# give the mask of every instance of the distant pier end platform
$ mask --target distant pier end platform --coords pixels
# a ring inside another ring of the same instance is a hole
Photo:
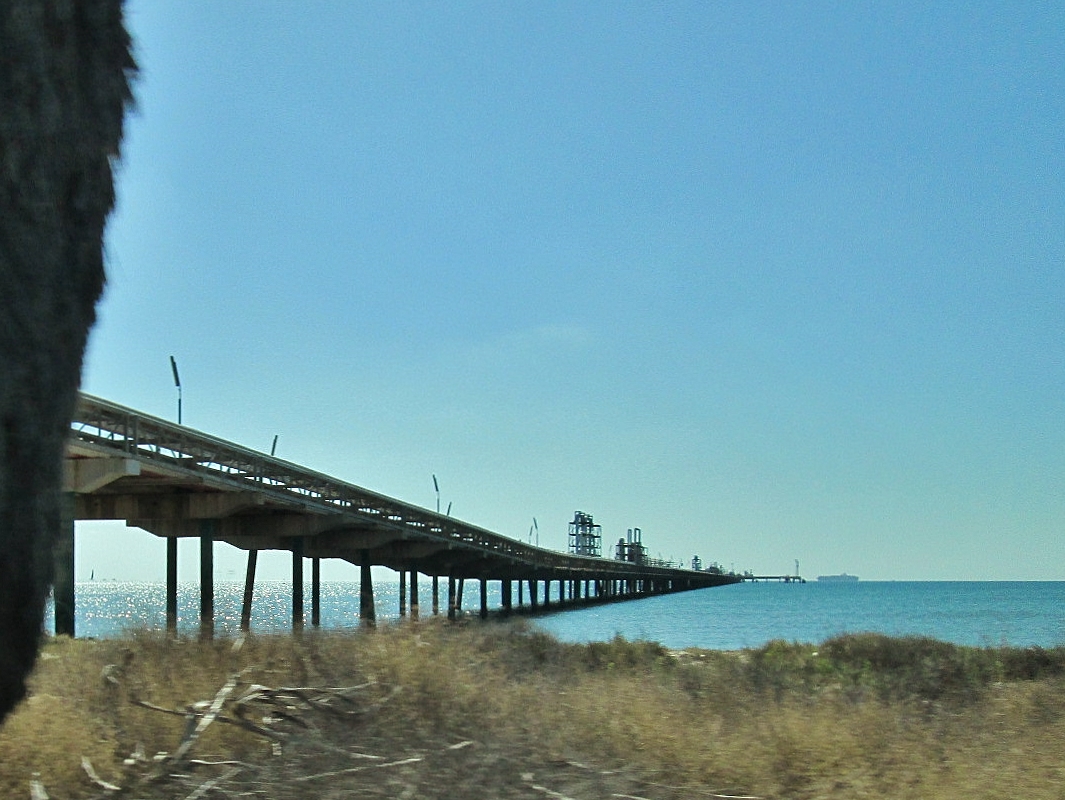
[[[806,579],[798,575],[757,575],[746,573],[739,576],[742,581],[747,582],[772,582],[795,583],[806,583]]]

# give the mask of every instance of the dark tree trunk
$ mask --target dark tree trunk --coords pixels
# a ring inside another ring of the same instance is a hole
[[[104,280],[102,240],[105,222],[113,204],[112,160],[118,156],[125,109],[131,99],[129,81],[135,70],[123,21],[121,0],[0,0],[0,720],[23,698],[25,677],[35,662],[52,570],[51,548],[59,527],[63,451],[78,387],[84,346]]]

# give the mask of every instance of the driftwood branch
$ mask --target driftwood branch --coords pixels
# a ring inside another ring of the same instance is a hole
[[[30,794],[31,800],[50,800],[48,794],[40,780],[36,777],[30,781]]]
[[[534,784],[530,784],[530,788],[534,790],[539,791],[556,800],[573,800],[575,799],[554,791],[542,786]]]
[[[198,800],[220,784],[228,780],[233,777],[242,770],[242,767],[234,767],[217,777],[208,781],[203,784],[186,796],[185,800]]]
[[[385,768],[405,765],[420,762],[425,759],[421,756],[416,756],[405,759],[384,763],[366,765],[293,778],[292,780],[299,783],[306,782],[360,772],[365,770]]]
[[[205,730],[211,725],[218,716],[226,699],[236,687],[238,676],[234,674],[227,681],[219,690],[208,708],[207,713],[203,714],[193,728],[184,738],[171,759],[171,763],[180,763]]]
[[[229,767],[224,773],[193,788],[183,800],[198,800],[210,794],[227,794],[221,785],[243,771],[257,769],[252,765],[233,760],[216,761],[190,758],[190,754],[205,731],[216,722],[235,726],[270,740],[275,755],[280,755],[280,743],[289,740],[293,726],[305,730],[318,729],[313,720],[316,714],[326,713],[346,718],[359,717],[372,713],[396,696],[398,687],[386,696],[367,703],[364,692],[378,685],[374,682],[342,687],[285,686],[274,688],[254,683],[241,686],[243,677],[250,668],[229,677],[210,700],[194,703],[182,709],[169,708],[135,697],[128,698],[130,703],[147,710],[181,718],[186,722],[177,747],[172,753],[159,753],[152,761],[156,765],[150,772],[133,779],[142,783],[164,780],[188,782],[193,776],[180,767]],[[345,755],[365,761],[359,767],[298,777],[297,782],[307,782],[364,770],[387,768],[419,762],[422,756],[387,762],[384,756],[345,751]],[[102,798],[124,789],[99,778],[86,758],[82,765],[90,780],[105,791]],[[149,763],[143,754],[143,746],[138,744],[136,752],[123,762],[128,767]],[[104,679],[112,686],[120,685],[120,670],[105,670]],[[38,783],[32,800],[48,800],[43,787]],[[472,742],[461,742],[444,749],[455,750],[468,746]]]
[[[83,756],[81,760],[81,765],[83,770],[92,782],[109,792],[121,791],[121,787],[102,780],[96,772],[91,762],[87,757]]]

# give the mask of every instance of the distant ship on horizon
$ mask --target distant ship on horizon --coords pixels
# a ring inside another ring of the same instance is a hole
[[[822,582],[856,582],[859,580],[858,576],[848,574],[845,571],[844,573],[832,575],[822,575],[817,577],[817,581]]]

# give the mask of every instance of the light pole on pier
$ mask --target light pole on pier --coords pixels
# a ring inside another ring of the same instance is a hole
[[[177,366],[176,361],[173,355],[170,355],[170,361],[173,374],[174,382],[178,392],[177,417],[177,421],[180,426],[182,423],[182,389]]]

